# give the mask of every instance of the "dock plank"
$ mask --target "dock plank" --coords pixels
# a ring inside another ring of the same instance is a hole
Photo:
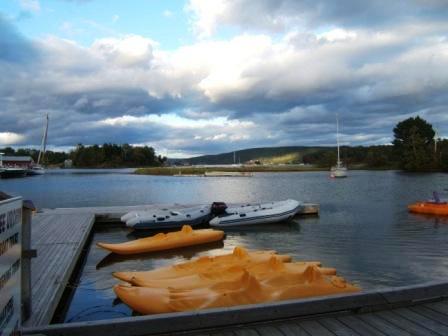
[[[262,325],[264,326],[259,326],[255,328],[258,333],[262,336],[284,336],[282,332],[274,326],[272,325],[266,325],[268,326]]]
[[[333,333],[318,322],[313,320],[308,320],[310,321],[301,321],[301,322],[297,324],[299,325],[311,335],[313,336],[317,335],[322,336],[334,336],[335,334]]]
[[[385,333],[371,326],[363,321],[357,316],[342,316],[336,319],[341,322],[351,329],[364,336],[388,336]]]
[[[83,214],[38,214],[33,217],[32,228],[32,248],[37,250],[37,257],[32,260],[31,272],[32,276],[31,280],[32,286],[32,316],[25,322],[25,326],[30,327],[49,324],[62,296],[68,281],[77,262],[83,247],[92,229],[95,220],[95,216],[87,213]]]
[[[374,315],[378,316],[384,319],[394,325],[404,330],[409,331],[412,335],[419,336],[428,336],[430,335],[435,336],[439,336],[438,334],[407,319],[396,313],[392,311],[382,311],[374,313]]]
[[[448,304],[445,303],[447,302],[434,302],[426,305],[424,306],[436,311],[437,311],[446,315],[448,315]]]
[[[405,318],[438,334],[443,336],[448,334],[448,327],[430,318],[408,308],[402,308],[395,310],[395,312]]]
[[[352,329],[346,326],[345,325],[334,318],[325,318],[318,321],[336,335],[339,336],[356,336],[363,335],[356,332]]]
[[[282,332],[285,336],[310,336],[310,334],[304,329],[298,325],[293,323],[289,323],[285,322],[277,326]]]
[[[375,316],[371,314],[364,314],[359,316],[361,320],[362,320],[368,324],[380,330],[387,335],[402,336],[408,336],[412,335],[409,332],[402,329],[396,326],[381,318]]]
[[[235,334],[238,336],[260,336],[258,332],[256,330],[248,328],[240,328],[235,330]]]
[[[433,320],[446,326],[448,326],[448,316],[446,315],[430,309],[423,306],[419,306],[415,307],[410,307],[409,309],[415,312],[432,319]]]

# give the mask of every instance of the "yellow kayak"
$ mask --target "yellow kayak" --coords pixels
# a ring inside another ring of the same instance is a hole
[[[210,229],[194,230],[189,226],[185,225],[180,231],[172,232],[166,234],[162,233],[159,233],[154,236],[118,244],[97,243],[98,246],[117,254],[126,255],[150,252],[159,251],[178,248],[187,246],[196,245],[222,240],[224,236],[224,232],[219,230]]]
[[[114,272],[113,276],[119,279],[130,283],[136,279],[143,281],[150,281],[159,279],[169,279],[192,275],[199,273],[218,271],[235,266],[243,267],[248,264],[266,261],[268,261],[273,255],[285,262],[291,261],[291,257],[286,255],[277,255],[275,251],[256,251],[250,252],[243,248],[239,247],[235,247],[232,253],[223,255],[213,256],[204,256],[188,262],[171,266],[156,269],[149,271],[127,272]]]
[[[240,277],[246,271],[261,281],[271,276],[273,272],[277,273],[288,272],[292,274],[301,274],[309,266],[318,266],[321,273],[327,275],[335,275],[337,271],[333,268],[321,268],[319,262],[303,262],[285,263],[279,258],[273,255],[269,260],[251,263],[243,265],[234,265],[226,266],[224,265],[220,268],[214,267],[205,269],[200,272],[193,274],[176,277],[161,279],[155,279],[147,275],[136,275],[128,282],[134,286],[160,288],[169,287],[175,289],[192,289],[209,286],[224,281],[234,280]]]
[[[113,290],[120,299],[134,310],[142,314],[149,314],[175,312],[241,305],[318,296],[343,293],[358,292],[359,288],[346,282],[343,278],[335,276],[329,276],[322,273],[316,265],[308,265],[300,272],[292,273],[287,271],[278,273],[272,272],[262,280],[245,270],[238,276],[231,280],[225,279],[210,286],[191,289],[176,289],[168,287],[139,287],[127,285],[116,285]]]

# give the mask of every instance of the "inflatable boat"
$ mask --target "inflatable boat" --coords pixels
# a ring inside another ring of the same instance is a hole
[[[212,216],[210,206],[201,206],[197,207],[188,208],[177,210],[163,209],[159,209],[151,211],[135,211],[128,213],[121,217],[121,221],[126,223],[127,226],[136,229],[156,229],[175,228],[179,228],[183,225],[195,226],[208,223],[208,222]]]
[[[249,225],[258,224],[264,224],[280,222],[288,220],[294,217],[299,210],[302,204],[301,202],[290,199],[288,200],[268,203],[256,204],[251,204],[235,207],[229,207],[221,214],[211,220],[209,225],[218,227],[231,226]]]
[[[423,202],[417,202],[408,206],[409,211],[415,213],[426,214],[435,215],[448,216],[448,202],[439,202],[429,201],[425,201]]]
[[[186,225],[179,231],[167,233],[168,234],[160,233],[153,236],[119,244],[97,243],[98,246],[117,254],[126,255],[143,253],[173,249],[182,247],[202,244],[222,240],[224,236],[224,231],[210,229],[194,230],[189,226]]]

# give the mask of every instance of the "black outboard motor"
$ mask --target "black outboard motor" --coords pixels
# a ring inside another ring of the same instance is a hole
[[[211,212],[214,216],[218,216],[223,214],[226,212],[227,206],[224,202],[213,202],[211,208]]]

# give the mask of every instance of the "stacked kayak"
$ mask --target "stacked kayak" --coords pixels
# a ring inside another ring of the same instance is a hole
[[[423,201],[425,202],[417,202],[408,206],[408,208],[410,212],[423,214],[438,215],[448,216],[448,202]]]
[[[153,236],[119,244],[97,243],[98,246],[116,254],[126,255],[150,252],[166,250],[218,241],[223,239],[224,235],[224,231],[210,229],[194,230],[189,226],[185,224],[180,231],[172,232],[166,234],[162,233],[159,233]]]
[[[159,209],[151,211],[136,211],[130,212],[121,217],[121,221],[126,223],[126,226],[136,229],[154,229],[177,228],[181,227],[183,225],[195,226],[208,223],[211,217],[211,210],[210,206],[201,206],[197,207],[192,207],[174,211],[169,209]]]
[[[236,248],[232,254],[222,256],[201,258],[186,263],[145,272],[126,272],[114,273],[114,276],[129,283],[114,286],[114,290],[117,296],[134,310],[143,314],[149,314],[175,312],[241,305],[334,294],[357,292],[359,288],[346,282],[343,278],[336,276],[336,270],[331,268],[322,268],[319,262],[290,262],[289,256],[281,256],[272,251],[248,252],[241,248]]]
[[[211,220],[209,225],[222,227],[227,226],[235,226],[259,224],[266,224],[286,221],[294,217],[300,209],[303,203],[295,200],[289,199],[290,200],[267,203],[257,204],[251,204],[235,207],[229,207],[221,214]]]

